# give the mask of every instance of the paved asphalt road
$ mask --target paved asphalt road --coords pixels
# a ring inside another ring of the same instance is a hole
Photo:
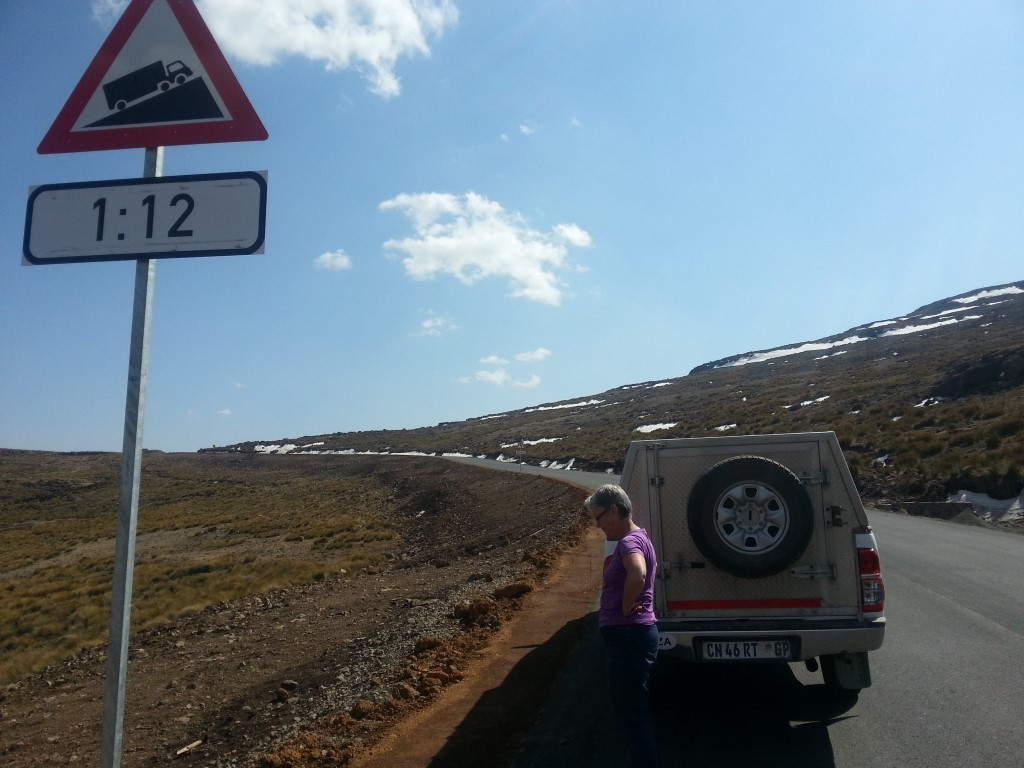
[[[1024,765],[1024,535],[869,510],[869,518],[878,538],[887,592],[885,645],[871,656],[873,685],[856,697],[837,698],[826,692],[819,673],[809,673],[802,664],[716,667],[678,664],[658,670],[653,711],[664,767],[711,768],[813,768],[953,768]],[[590,624],[518,760],[515,768],[578,766],[617,768],[629,764],[611,722],[603,676],[603,650],[592,614]],[[605,474],[543,472],[591,488],[618,479]]]

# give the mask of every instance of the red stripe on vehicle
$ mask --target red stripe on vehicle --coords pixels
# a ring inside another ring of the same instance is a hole
[[[669,610],[695,610],[708,609],[717,610],[740,609],[769,608],[818,608],[823,606],[823,601],[819,598],[801,598],[797,599],[771,599],[749,600],[709,600],[669,601],[667,605]]]

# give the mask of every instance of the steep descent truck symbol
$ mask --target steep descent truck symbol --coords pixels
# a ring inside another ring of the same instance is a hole
[[[176,60],[165,66],[163,61],[154,62],[103,85],[103,89],[109,109],[123,110],[132,102],[158,90],[167,91],[174,85],[182,85],[194,72],[180,60]]]

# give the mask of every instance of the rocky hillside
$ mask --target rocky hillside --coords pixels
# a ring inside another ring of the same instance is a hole
[[[629,440],[639,439],[832,430],[838,435],[863,496],[872,501],[898,500],[937,501],[957,490],[977,491],[1002,499],[1020,494],[1024,479],[1024,283],[1020,282],[972,291],[926,305],[903,316],[886,319],[817,340],[736,355],[704,364],[675,379],[624,385],[606,392],[583,394],[573,400],[416,429],[319,434],[243,444],[210,450],[293,452],[459,453],[592,470],[619,470]]]

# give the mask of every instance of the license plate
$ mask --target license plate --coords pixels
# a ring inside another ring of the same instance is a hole
[[[703,661],[717,662],[740,661],[779,660],[789,661],[795,659],[795,643],[789,638],[767,638],[765,639],[733,640],[702,640],[701,645],[701,657]]]

